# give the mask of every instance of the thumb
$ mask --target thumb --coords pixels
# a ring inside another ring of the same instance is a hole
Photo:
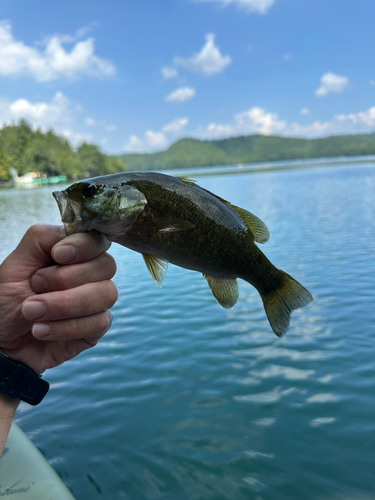
[[[65,233],[62,227],[44,224],[37,224],[30,227],[25,234],[16,248],[4,261],[1,266],[0,282],[16,282],[28,279],[37,270],[48,265],[52,262],[51,253],[52,247],[58,242],[65,237]]]

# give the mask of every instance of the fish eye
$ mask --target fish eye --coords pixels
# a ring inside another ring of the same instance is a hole
[[[82,190],[82,194],[86,197],[91,197],[96,193],[97,189],[97,187],[96,186],[92,184],[87,184],[89,185],[85,185]]]

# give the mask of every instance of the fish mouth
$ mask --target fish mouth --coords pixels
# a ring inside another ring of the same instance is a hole
[[[61,220],[64,225],[65,231],[67,235],[73,234],[78,232],[82,232],[83,228],[82,217],[82,207],[81,203],[71,200],[68,196],[65,191],[56,191],[52,193],[52,194],[56,201],[61,215]]]

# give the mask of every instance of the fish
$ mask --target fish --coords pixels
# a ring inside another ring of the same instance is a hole
[[[155,172],[123,172],[78,181],[64,190],[52,192],[57,202],[66,234],[95,230],[103,234],[107,239],[142,254],[147,268],[156,284],[161,286],[169,263],[202,273],[214,297],[222,307],[229,309],[235,305],[238,299],[237,277],[249,283],[259,292],[271,328],[278,337],[282,337],[288,329],[292,311],[305,306],[312,301],[311,293],[287,273],[276,268],[259,248],[257,243],[266,243],[269,238],[268,228],[258,217],[201,187],[193,180],[183,177],[177,177]]]

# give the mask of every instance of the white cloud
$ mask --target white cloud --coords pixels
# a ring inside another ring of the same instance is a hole
[[[163,127],[163,132],[170,133],[175,133],[179,132],[186,126],[188,122],[188,118],[180,118],[182,119],[177,119]]]
[[[289,135],[312,137],[316,137],[328,135],[334,135],[360,133],[366,133],[373,132],[375,127],[375,106],[365,111],[361,111],[356,113],[343,114],[335,115],[330,121],[324,122],[316,121],[309,125],[303,126],[296,123],[291,124],[287,129],[288,136]]]
[[[211,123],[205,127],[200,129],[196,136],[203,139],[210,139],[252,134],[275,135],[302,137],[321,137],[331,135],[349,134],[358,133],[369,133],[374,131],[375,127],[375,106],[365,111],[354,113],[336,115],[330,120],[325,122],[315,121],[307,125],[301,125],[297,123],[288,123],[280,119],[276,113],[270,113],[258,107],[254,107],[247,111],[236,114],[231,124],[221,124]]]
[[[115,131],[117,130],[117,126],[113,124],[109,124],[111,125],[107,125],[105,128],[106,130],[110,132]]]
[[[135,135],[131,135],[127,143],[125,144],[124,149],[125,152],[149,152],[164,148],[167,144],[167,139],[163,132],[155,132],[151,130],[147,130],[143,139],[142,139]]]
[[[375,106],[363,112],[353,113],[345,115],[345,114],[338,115],[334,118],[339,122],[344,123],[349,123],[355,125],[370,127],[375,127]]]
[[[82,38],[98,24],[99,23],[91,23],[91,24],[78,29],[74,35],[60,34],[53,35],[55,36],[55,37],[59,39],[61,43],[73,43]],[[46,45],[51,37],[51,36],[44,38],[41,42],[37,42],[36,45]]]
[[[307,108],[305,107],[300,110],[301,115],[308,115],[310,114],[310,110]]]
[[[231,123],[225,124],[211,123],[197,131],[194,136],[201,139],[216,139],[244,135],[257,134],[315,138],[333,135],[374,132],[375,126],[375,106],[362,112],[335,115],[331,120],[325,122],[315,121],[307,125],[301,125],[297,123],[289,123],[279,118],[278,114],[267,111],[259,107],[253,107],[246,111],[235,114]],[[164,149],[168,143],[168,134],[181,132],[188,122],[187,117],[175,120],[161,128],[161,132],[147,131],[143,139],[135,135],[131,136],[124,148],[126,152],[150,152],[157,149]]]
[[[231,57],[227,55],[223,56],[218,48],[215,44],[215,35],[211,33],[206,35],[206,42],[199,53],[193,54],[190,58],[174,57],[174,63],[176,66],[180,66],[186,69],[194,72],[203,74],[205,76],[210,76],[222,72],[231,62]]]
[[[235,116],[236,127],[248,133],[258,133],[266,135],[281,133],[286,128],[286,121],[280,121],[277,114],[265,112],[262,108],[254,107],[245,112],[237,114]]]
[[[53,128],[56,133],[60,134],[70,141],[75,147],[84,141],[92,142],[93,138],[93,134],[89,133],[81,133],[75,129],[75,124],[76,114],[78,107],[72,104],[70,100],[60,92],[57,92],[50,102],[32,102],[24,98],[19,99],[13,102],[0,100],[0,128],[5,125],[17,122],[22,119],[26,119],[34,129],[39,128],[43,131]]]
[[[233,135],[233,128],[232,126],[228,126],[212,123],[210,123],[206,128],[207,132],[211,134],[214,137],[228,136]]]
[[[162,132],[155,132],[151,130],[147,130],[145,135],[145,139],[147,144],[148,145],[152,148],[160,148],[166,146],[167,142],[167,140],[165,136]]]
[[[86,125],[91,126],[95,125],[96,123],[96,122],[93,118],[87,117],[85,121]]]
[[[165,100],[169,102],[173,102],[182,103],[189,99],[193,98],[196,94],[195,89],[190,87],[183,87],[178,89],[166,96]]]
[[[321,77],[320,86],[315,92],[315,95],[320,97],[325,96],[331,93],[341,93],[347,86],[349,82],[348,78],[346,77],[334,74],[335,73],[327,72]]]
[[[279,120],[278,115],[274,113],[268,113],[260,107],[254,107],[246,111],[235,115],[232,124],[225,125],[221,124],[211,123],[203,129],[202,128],[199,135],[203,138],[216,138],[233,136],[254,134],[273,135],[282,134],[287,126],[286,122]]]
[[[177,69],[172,66],[173,67],[162,67],[161,71],[164,78],[165,79],[169,79],[174,78],[178,76],[178,72]]]
[[[127,152],[140,152],[144,150],[144,145],[143,141],[139,137],[135,135],[131,135],[124,147],[124,151]]]
[[[226,6],[230,4],[235,4],[241,9],[249,13],[255,12],[263,14],[267,13],[270,8],[273,4],[275,0],[193,0],[199,2],[214,2],[219,3],[223,6]]]
[[[285,53],[283,57],[283,60],[286,61],[290,61],[292,59],[292,55],[288,53]]]
[[[124,152],[150,152],[163,149],[168,145],[168,134],[173,134],[175,139],[175,135],[182,131],[188,122],[188,118],[181,118],[175,120],[161,128],[161,131],[157,131],[147,130],[142,139],[136,135],[131,135],[124,147]]]
[[[48,128],[56,125],[60,125],[71,121],[71,105],[69,99],[64,96],[61,92],[57,92],[56,94],[50,102],[38,102],[34,103],[22,98],[11,103],[7,102],[3,102],[0,106],[0,122],[6,122],[17,121],[23,118],[29,121],[33,125],[37,127]]]
[[[114,75],[116,70],[111,61],[99,57],[94,54],[94,39],[90,38],[86,40],[77,42],[68,53],[61,44],[71,41],[68,35],[55,35],[40,43],[45,46],[44,52],[35,47],[29,46],[13,37],[11,25],[8,21],[0,21],[0,75],[7,76],[17,76],[30,75],[40,82],[55,80],[59,78],[77,79],[83,76],[100,77],[106,77]]]

